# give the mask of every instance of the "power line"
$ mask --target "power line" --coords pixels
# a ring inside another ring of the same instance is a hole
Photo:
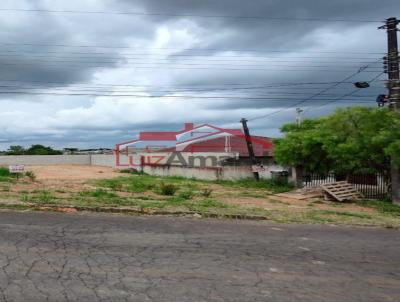
[[[276,114],[287,110],[294,107],[297,107],[304,103],[314,99],[314,98],[319,96],[329,90],[336,87],[345,82],[349,80],[362,72],[365,72],[365,69],[369,66],[363,66],[356,72],[347,77],[342,81],[334,84],[324,89],[308,98],[305,99],[288,108],[283,108],[279,110],[272,112],[268,114],[253,118],[248,121],[252,121],[265,118]]]
[[[263,59],[276,59],[282,58],[277,56],[255,55],[231,55],[218,53],[208,54],[191,54],[185,53],[173,54],[139,53],[103,52],[79,52],[71,51],[65,52],[59,51],[37,50],[38,49],[22,50],[14,50],[6,49],[1,51],[6,53],[3,56],[19,55],[24,53],[30,56],[40,54],[64,54],[69,55],[72,57],[78,57],[87,58],[87,56],[108,55],[112,56],[113,58],[117,57],[121,57],[128,58],[132,56],[135,58],[141,58],[144,56],[150,57],[155,56],[156,58],[162,56],[169,59],[174,58],[179,58],[192,59],[193,57],[220,58],[240,58]],[[360,63],[358,60],[370,60],[376,58],[376,54],[370,54],[374,57],[364,57],[356,56],[352,57],[334,56],[318,56],[320,57],[312,56],[287,56],[286,52],[284,59],[332,59],[349,60]]]
[[[382,20],[349,19],[336,19],[314,18],[281,17],[259,16],[230,15],[211,15],[189,14],[182,14],[158,12],[144,12],[122,11],[93,11],[71,10],[38,9],[9,8],[0,8],[0,11],[7,12],[11,11],[18,12],[52,13],[75,14],[96,14],[119,15],[153,16],[183,17],[213,18],[231,19],[256,20],[266,20],[289,21],[300,21],[323,22],[344,22],[367,23],[382,23]]]
[[[193,92],[193,90],[154,90],[148,91],[144,90],[140,91],[135,90],[131,91],[127,90],[112,90],[108,89],[102,90],[97,87],[74,87],[62,88],[58,87],[54,88],[45,88],[28,86],[4,85],[0,85],[0,88],[12,89],[25,90],[41,90],[45,89],[50,90],[67,91],[68,93],[75,92],[81,92],[92,91],[96,93],[136,93],[140,92],[147,93],[167,93],[171,94],[181,92]],[[276,95],[280,96],[293,95],[308,95],[308,92],[272,92],[268,91],[268,95]],[[260,87],[247,87],[245,88],[234,88],[226,89],[204,90],[200,91],[203,92],[214,93],[217,91],[223,91],[221,90],[229,91],[246,89],[257,90],[261,90]],[[328,97],[336,96],[339,94],[321,94],[321,97],[325,96]],[[365,96],[358,96],[361,97],[372,97],[363,95]],[[252,94],[252,98],[257,95]],[[265,95],[265,91],[262,96],[263,98]],[[228,98],[232,96],[223,96]],[[262,89],[269,89],[267,88],[261,88]],[[8,91],[2,91],[5,93]],[[198,89],[194,91],[199,91]]]
[[[45,53],[41,54],[33,54],[29,52],[24,55],[24,52],[6,53],[0,53],[0,57],[5,57],[23,60],[23,59],[42,58],[49,59],[45,61],[54,61],[52,59],[81,59],[85,60],[76,62],[92,62],[97,63],[97,61],[91,61],[96,59],[105,60],[111,60],[109,61],[103,61],[100,63],[114,63],[123,60],[129,62],[137,60],[144,61],[142,56],[138,55],[132,56],[123,56],[119,54],[112,54],[108,57],[99,57],[95,56],[91,57],[87,56],[79,56],[71,55],[67,56],[61,55],[57,55],[57,52],[53,53],[56,55],[51,55]],[[306,63],[337,64],[342,63],[347,64],[351,63],[366,64],[372,63],[369,61],[345,61],[353,58],[343,58],[344,61],[339,60],[333,61],[321,61],[326,58],[321,58],[317,61],[303,60],[298,60],[294,57],[295,60],[286,60],[291,58],[286,58],[282,60],[278,58],[258,57],[252,57],[252,59],[243,60],[239,59],[224,59],[212,56],[201,60],[201,62],[207,63],[212,62],[244,62],[257,64],[262,63]],[[158,58],[145,58],[145,60],[156,63],[160,62],[163,63],[167,62],[174,63],[174,57]],[[193,57],[185,57],[178,59],[182,62],[193,61]],[[373,58],[365,58],[365,60],[371,59]]]
[[[301,51],[295,52],[292,50],[283,50],[249,49],[229,49],[207,48],[189,48],[183,49],[179,48],[157,47],[148,47],[145,49],[152,50],[175,50],[180,52],[187,51],[210,52],[208,51],[216,52],[214,51],[227,52],[240,52],[263,53],[302,53],[325,54],[351,54],[358,55],[363,54],[380,55],[386,52],[364,52],[360,51],[358,52],[352,51],[348,52],[344,51]],[[79,45],[57,44],[33,43],[6,43],[2,42],[0,45],[9,46],[37,46],[52,47],[75,48],[93,48],[116,49],[139,49],[136,47],[127,46],[99,45]]]
[[[169,64],[164,66],[158,65],[153,66],[149,64],[145,66],[146,62],[142,64],[138,63],[137,64],[122,66],[118,64],[117,68],[122,69],[150,69],[179,70],[219,70],[242,71],[274,72],[276,71],[283,72],[313,72],[317,71],[322,72],[343,72],[344,68],[338,69],[288,69],[252,68],[227,68],[219,66],[211,67],[213,66],[205,67],[192,67],[188,65],[181,64],[181,65],[177,67],[173,67]],[[0,63],[0,66],[30,66],[39,67],[42,69],[61,69],[59,68],[68,69],[80,69],[84,67],[89,68],[106,68],[110,66],[96,64],[89,66],[90,65],[85,66],[77,64],[76,65],[70,64],[65,65],[55,64],[37,65],[39,64],[28,62],[14,63]],[[370,69],[364,72],[374,72],[376,71]],[[307,68],[307,66],[299,66],[303,67]],[[297,68],[295,67],[287,67],[290,68]]]
[[[210,62],[201,62],[197,63],[183,62],[173,62],[169,61],[157,62],[148,62],[145,60],[136,61],[128,60],[124,62],[123,60],[106,61],[102,61],[68,60],[40,59],[36,59],[33,63],[24,61],[23,58],[17,58],[12,61],[12,63],[0,63],[5,65],[14,64],[34,64],[38,62],[49,63],[78,63],[75,65],[68,65],[71,66],[75,66],[88,65],[92,64],[96,66],[100,64],[117,64],[125,66],[123,67],[132,66],[136,67],[139,65],[151,65],[151,67],[157,66],[170,66],[173,64],[174,67],[191,66],[211,66],[216,67],[231,66],[236,68],[241,67],[263,67],[259,64],[262,64],[268,67],[277,67],[300,68],[340,68],[343,72],[344,68],[336,65],[340,62],[335,62],[335,65],[310,65],[309,66],[310,62],[303,62],[307,65],[290,65],[287,63],[297,63],[295,62],[281,62],[285,64],[273,64],[276,62],[250,62],[254,64],[227,64],[223,63],[219,64],[215,64],[214,62],[218,62],[217,60]],[[355,67],[354,65],[346,65],[345,68],[350,68]]]
[[[313,109],[319,109],[325,106],[330,105],[333,103],[337,102],[344,98],[351,96],[353,96],[353,95],[361,90],[361,88],[357,88],[352,91],[351,92],[344,95],[340,96],[337,98],[331,101],[329,101]],[[379,79],[384,73],[385,72],[381,72],[381,73],[374,77],[369,81],[367,82],[370,84]],[[309,108],[305,111],[309,111],[310,110]]]
[[[257,85],[263,85],[264,88],[285,88],[292,86],[320,85],[327,85],[331,84],[338,83],[336,80],[332,82],[298,82],[276,83],[261,83]],[[130,83],[118,84],[109,83],[111,84],[101,83],[94,84],[92,85],[101,86],[105,86],[118,87],[122,86],[137,87],[172,87],[170,86],[153,85],[145,84],[134,84]],[[253,83],[227,83],[202,85],[205,87],[209,87],[232,86],[240,86],[253,85],[256,83],[252,82]],[[29,83],[43,84],[50,85],[48,84],[55,85],[65,85],[65,82],[53,81],[45,81],[29,80]],[[26,81],[22,81],[18,79],[8,79],[0,78],[0,81],[4,82],[8,82],[27,83]],[[199,85],[194,86],[184,85],[179,85],[178,88],[187,87],[185,88],[191,87],[198,88]],[[351,83],[350,81],[346,83]]]
[[[299,98],[283,98],[257,97],[248,97],[226,96],[203,96],[181,95],[169,95],[157,96],[153,95],[123,94],[112,94],[90,93],[66,93],[44,92],[36,92],[28,91],[30,92],[22,91],[0,91],[0,94],[12,94],[35,95],[41,95],[64,96],[82,96],[105,97],[112,97],[110,98],[119,97],[127,97],[159,99],[180,99],[182,98],[194,100],[197,99],[219,99],[226,100],[230,99],[245,100],[258,100],[263,101],[267,100],[272,101],[295,101]],[[323,101],[327,99],[315,99],[315,101]],[[357,102],[365,102],[370,103],[370,101],[362,101],[354,100]]]

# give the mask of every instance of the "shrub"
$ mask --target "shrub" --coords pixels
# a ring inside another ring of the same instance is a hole
[[[205,197],[210,197],[213,191],[212,189],[206,188],[207,189],[203,189],[201,193],[202,196]]]
[[[119,197],[115,193],[109,192],[103,189],[97,189],[94,191],[84,192],[84,196],[85,195],[95,198],[99,199],[114,198]]]
[[[176,192],[178,189],[178,187],[173,184],[165,184],[163,181],[160,185],[160,190],[162,195],[173,196]]]
[[[138,169],[131,168],[127,168],[129,169],[122,169],[118,171],[121,173],[127,174],[142,175],[148,175],[145,172],[137,170]]]
[[[178,194],[178,197],[183,199],[185,200],[192,199],[194,195],[193,191],[185,190],[187,191],[183,191]]]
[[[5,177],[9,177],[11,174],[8,168],[2,167],[0,167],[0,176]]]
[[[0,167],[0,182],[12,182],[16,179],[19,179],[21,175],[20,173],[11,173],[8,168],[2,167]]]
[[[35,193],[35,196],[33,196],[33,200],[37,201],[37,202],[46,204],[55,202],[55,198],[51,192],[46,190],[36,190],[32,192]]]
[[[29,178],[30,180],[30,181],[34,182],[36,179],[36,175],[35,173],[31,171],[27,171],[25,174],[25,176]]]

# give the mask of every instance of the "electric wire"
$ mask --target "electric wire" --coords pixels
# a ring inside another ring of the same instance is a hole
[[[355,76],[363,72],[365,72],[365,69],[369,66],[363,66],[356,72],[347,77],[340,82],[334,84],[328,87],[323,89],[319,92],[295,104],[294,105],[287,108],[283,108],[264,115],[256,117],[249,119],[249,121],[252,121],[265,118],[282,112],[288,110],[292,108],[297,107],[304,103],[314,99],[324,93],[331,89],[332,89],[340,85],[349,80]]]
[[[208,18],[234,19],[253,20],[265,20],[288,21],[299,21],[322,22],[343,22],[366,23],[382,23],[383,20],[352,19],[338,19],[316,18],[279,17],[263,16],[227,15],[215,15],[193,14],[181,14],[166,12],[144,12],[122,11],[94,11],[72,10],[41,9],[15,8],[0,8],[0,12],[19,12],[50,13],[75,14],[79,14],[122,15],[151,16],[185,17]]]

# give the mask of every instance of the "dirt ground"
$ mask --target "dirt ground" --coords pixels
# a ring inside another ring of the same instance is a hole
[[[382,214],[372,207],[367,207],[358,203],[338,203],[325,201],[321,198],[302,193],[295,192],[275,194],[266,189],[257,189],[244,186],[224,185],[186,179],[171,180],[137,175],[137,179],[117,180],[125,185],[132,184],[151,184],[148,190],[139,192],[127,190],[125,186],[105,187],[99,184],[96,180],[107,180],[107,182],[119,177],[133,177],[129,174],[122,173],[115,169],[101,166],[67,165],[50,165],[48,166],[27,166],[25,171],[32,171],[36,176],[36,181],[25,177],[17,181],[7,182],[0,182],[0,205],[34,203],[44,204],[51,203],[63,205],[81,205],[94,204],[102,206],[113,204],[124,206],[138,205],[144,207],[156,207],[160,203],[166,204],[174,209],[179,209],[183,206],[178,203],[187,203],[205,202],[207,206],[218,211],[234,211],[264,215],[280,222],[301,222],[334,223],[400,226],[400,220],[398,216]],[[169,203],[168,197],[160,195],[155,188],[163,181],[177,185],[180,190],[174,195],[179,201],[173,200]],[[186,199],[179,200],[180,194],[189,190],[193,196]],[[206,197],[201,194],[204,189],[211,189],[211,195]]]
[[[84,181],[94,179],[113,178],[117,177],[121,177],[122,174],[110,167],[96,166],[72,165],[56,165],[52,166],[26,166],[26,170],[34,172],[37,177],[37,180],[41,181],[46,180],[80,180]]]
[[[35,173],[36,177],[36,181],[32,182],[24,180],[12,185],[9,192],[18,194],[25,191],[46,190],[74,192],[79,192],[87,190],[93,190],[97,188],[89,180],[108,179],[126,176],[129,174],[124,174],[113,168],[100,166],[72,165],[50,165],[48,166],[26,166],[26,171],[31,171]],[[308,209],[311,205],[319,209],[332,209],[339,210],[332,203],[322,203],[314,204],[315,198],[304,199],[304,198],[299,199],[297,194],[288,193],[280,194],[273,194],[264,190],[240,188],[228,188],[220,185],[212,184],[205,185],[212,189],[214,197],[223,202],[229,204],[234,204],[242,206],[250,206],[262,208],[266,210],[272,210],[289,209],[301,211]],[[343,211],[351,210],[361,212],[373,212],[372,209],[363,207],[350,203],[344,205]],[[123,196],[130,193],[119,192]],[[145,192],[151,195],[155,195],[150,192]]]
[[[64,190],[70,192],[79,192],[83,190],[90,190],[96,188],[90,184],[90,180],[109,179],[126,176],[126,175],[111,167],[79,165],[50,165],[46,166],[25,166],[25,171],[32,171],[36,176],[36,180],[33,182],[26,179],[23,179],[14,184],[9,187],[9,197],[14,197],[19,196],[22,192],[40,190]],[[0,194],[2,204],[5,203],[6,193]]]

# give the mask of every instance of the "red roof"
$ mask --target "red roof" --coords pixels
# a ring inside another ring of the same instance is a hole
[[[141,132],[139,135],[139,140],[151,141],[155,140],[166,141],[176,141],[176,135],[189,131],[191,131],[200,128],[204,126],[208,126],[218,130],[230,133],[233,135],[243,135],[243,132],[239,129],[225,129],[205,124],[196,127],[190,126],[185,125],[185,129],[180,131],[172,131],[160,132],[162,131],[154,132]]]
[[[180,133],[181,132],[141,132],[139,136],[139,140],[144,140],[151,141],[155,140],[166,141],[176,141],[176,135]]]
[[[195,142],[185,147],[184,152],[225,152],[225,137],[212,139],[205,141]],[[252,140],[254,152],[256,156],[272,156],[273,150],[272,140],[270,138],[257,136],[252,136]],[[239,153],[240,156],[248,156],[248,152],[246,140],[243,135],[230,137],[230,151]]]
[[[229,133],[233,135],[237,135],[240,136],[245,134],[241,131],[243,130],[237,129],[220,129],[222,130]]]

